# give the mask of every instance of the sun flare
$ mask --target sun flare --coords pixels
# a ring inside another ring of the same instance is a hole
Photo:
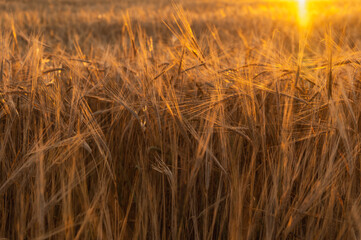
[[[298,0],[298,16],[300,24],[303,26],[307,25],[308,20],[307,11],[306,0]]]

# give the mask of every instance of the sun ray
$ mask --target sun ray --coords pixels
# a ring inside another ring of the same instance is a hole
[[[307,6],[306,0],[298,0],[298,13],[299,23],[300,23],[302,27],[303,26],[307,25],[308,21]]]

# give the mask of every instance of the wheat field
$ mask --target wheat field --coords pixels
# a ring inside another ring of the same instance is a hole
[[[291,0],[280,1],[210,0],[146,0],[88,0],[4,0],[0,5],[0,239],[279,239],[361,239],[361,17],[361,3],[357,1],[308,1],[308,24],[300,24],[296,2]]]

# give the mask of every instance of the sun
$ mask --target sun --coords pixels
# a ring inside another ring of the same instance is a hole
[[[307,7],[306,0],[297,0],[298,2],[298,13],[299,23],[303,26],[307,25],[308,21]]]

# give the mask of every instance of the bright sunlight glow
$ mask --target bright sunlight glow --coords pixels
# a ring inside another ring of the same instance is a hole
[[[298,0],[298,11],[299,23],[303,26],[307,25],[308,20],[307,11],[306,0]]]

